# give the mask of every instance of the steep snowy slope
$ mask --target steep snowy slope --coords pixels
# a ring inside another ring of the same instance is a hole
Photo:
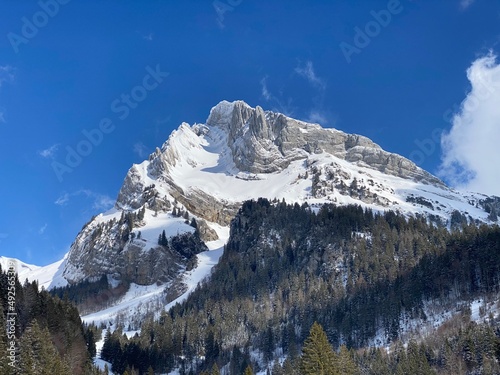
[[[223,101],[212,109],[206,123],[190,125],[184,122],[146,161],[130,167],[118,196],[114,209],[92,218],[77,236],[66,258],[50,268],[56,280],[45,277],[43,284],[50,287],[68,282],[72,283],[107,275],[113,280],[131,283],[138,294],[142,287],[156,283],[169,289],[169,302],[183,295],[196,285],[193,281],[208,273],[218,257],[206,252],[221,249],[230,221],[244,200],[263,197],[301,203],[306,202],[313,207],[329,201],[338,204],[357,204],[377,210],[395,210],[407,215],[424,215],[437,225],[452,226],[472,221],[494,223],[500,210],[500,198],[474,193],[465,193],[454,190],[404,157],[385,151],[366,137],[350,134],[293,119],[281,114],[250,107],[242,101],[230,102]],[[43,277],[35,270],[32,277]],[[103,320],[97,315],[89,319]],[[134,299],[127,295],[127,304]]]
[[[66,257],[52,264],[43,267],[27,264],[17,259],[0,256],[0,263],[2,270],[7,271],[9,268],[12,261],[14,264],[14,268],[18,275],[19,280],[22,284],[27,278],[30,282],[37,280],[39,284],[39,287],[43,287],[46,289],[67,285],[67,281],[62,277],[62,273]]]
[[[23,282],[26,276],[40,268],[39,266],[31,265],[23,262],[17,259],[8,257],[0,256],[0,265],[3,271],[6,271],[13,266],[18,275],[19,279]]]
[[[212,109],[206,124],[189,125],[184,123],[173,133],[165,144],[141,164],[132,167],[119,194],[116,206],[120,209],[137,209],[145,204],[152,192],[144,193],[148,186],[154,185],[155,194],[166,201],[175,199],[196,216],[224,225],[228,223],[243,200],[259,197],[283,199],[288,201],[317,203],[332,201],[341,204],[356,203],[378,209],[392,209],[411,214],[420,213],[432,215],[446,225],[455,210],[473,219],[488,222],[489,212],[485,212],[485,204],[489,202],[498,206],[498,200],[478,194],[457,192],[449,188],[441,181],[403,157],[385,151],[365,137],[347,134],[333,129],[323,129],[318,125],[301,122],[273,112],[265,112],[259,107],[253,109],[243,102],[222,102]]]

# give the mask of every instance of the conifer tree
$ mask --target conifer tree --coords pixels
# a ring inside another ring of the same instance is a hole
[[[248,365],[245,370],[243,375],[252,375],[254,374],[250,365]]]
[[[343,375],[355,375],[359,373],[359,370],[350,353],[346,346],[342,345],[340,348],[340,351],[338,355],[338,367],[340,371]]]
[[[283,374],[290,375],[299,375],[296,364],[296,362],[300,360],[299,359],[293,360],[289,357],[287,357],[283,364]]]
[[[8,358],[9,353],[7,353],[8,345],[7,335],[3,331],[0,335],[0,374],[9,374],[9,364],[10,360]],[[5,319],[3,306],[4,305],[0,304],[0,327],[6,327],[6,321]]]
[[[278,360],[276,360],[272,368],[271,374],[274,375],[284,375],[284,371],[280,364]]]
[[[210,375],[220,375],[220,372],[218,367],[216,363],[214,363],[214,366],[213,364],[212,369]]]
[[[302,375],[340,375],[337,366],[338,361],[332,347],[329,343],[326,334],[320,324],[314,322],[311,328],[310,333],[304,344],[300,366]]]
[[[48,329],[41,329],[35,319],[34,319],[21,338],[20,347],[20,362],[19,364],[21,373],[27,375],[49,375],[53,374],[68,375],[72,373],[69,366],[61,360],[59,354],[52,343]]]

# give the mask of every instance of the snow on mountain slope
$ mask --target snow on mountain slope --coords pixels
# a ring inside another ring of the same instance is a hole
[[[131,284],[130,288],[124,297],[114,305],[101,311],[82,316],[82,320],[87,323],[103,324],[108,325],[123,324],[124,327],[133,327],[137,329],[144,315],[153,312],[156,318],[158,318],[162,310],[168,310],[177,303],[180,303],[195,289],[199,282],[209,276],[213,266],[217,264],[218,260],[222,254],[223,247],[229,237],[229,231],[225,228],[217,228],[221,239],[207,243],[209,250],[196,255],[198,259],[197,265],[194,269],[187,271],[181,276],[183,281],[187,286],[184,292],[172,301],[167,304],[164,303],[165,299],[165,295],[170,285],[166,284],[142,286],[135,284]]]
[[[173,133],[165,144],[140,165],[132,167],[118,196],[117,207],[123,209],[138,208],[145,203],[143,188],[155,184],[154,190],[166,199],[177,199],[192,213],[211,222],[227,224],[240,203],[245,200],[260,197],[284,199],[290,202],[303,202],[320,203],[329,201],[341,204],[354,203],[377,209],[393,209],[404,213],[433,215],[444,224],[448,223],[453,211],[457,210],[468,217],[486,222],[490,213],[485,211],[482,202],[489,197],[480,194],[464,193],[449,189],[444,183],[401,156],[385,152],[380,147],[364,137],[346,134],[335,129],[323,129],[319,125],[300,122],[272,112],[263,112],[258,106],[255,110],[242,102],[222,102],[211,111],[207,124],[188,125],[184,123]],[[232,211],[230,215],[220,215],[223,210]]]
[[[40,268],[41,267],[25,263],[15,258],[11,258],[2,256],[0,256],[0,265],[3,271],[7,271],[14,263],[14,268],[18,275],[20,281],[23,282],[26,276]]]
[[[0,265],[4,271],[8,269],[11,262],[14,262],[15,266],[14,267],[18,275],[18,279],[22,284],[27,278],[29,282],[37,280],[39,284],[39,287],[44,287],[45,289],[49,289],[55,287],[67,285],[67,281],[62,276],[62,270],[63,270],[66,257],[52,264],[43,267],[27,264],[17,259],[0,256]]]
[[[386,151],[366,137],[292,119],[282,114],[251,107],[242,101],[230,102],[223,101],[213,108],[204,124],[182,124],[170,136],[168,140],[142,163],[133,165],[127,173],[113,209],[95,217],[86,224],[73,243],[66,258],[47,269],[32,272],[48,287],[98,278],[104,274],[117,281],[122,280],[132,283],[131,289],[118,305],[92,315],[86,316],[84,320],[109,321],[147,307],[161,300],[166,302],[165,289],[172,301],[168,306],[185,298],[201,279],[207,276],[220,257],[223,244],[228,237],[228,226],[243,201],[263,197],[301,203],[305,202],[314,207],[328,202],[338,204],[357,204],[378,211],[391,209],[407,215],[423,215],[436,224],[449,227],[472,221],[490,223],[496,222],[500,207],[500,198],[456,191],[406,158]],[[159,238],[165,230],[166,244],[159,245]]]
[[[56,262],[43,267],[39,267],[27,273],[26,276],[30,282],[38,279],[39,287],[43,287],[46,289],[50,289],[56,287],[62,287],[68,284],[67,280],[61,275],[65,266],[66,256],[64,258]]]

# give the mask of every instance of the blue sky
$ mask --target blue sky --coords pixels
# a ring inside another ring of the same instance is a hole
[[[454,185],[500,195],[498,170],[491,164],[498,154],[500,94],[500,73],[496,60],[500,39],[500,2],[491,0],[401,1],[279,1],[241,0],[191,1],[59,0],[23,1],[0,1],[0,164],[2,179],[0,186],[0,254],[43,266],[61,258],[83,225],[94,215],[111,207],[129,167],[147,157],[182,122],[205,122],[210,109],[221,100],[241,100],[296,117],[372,138],[385,149],[405,156]],[[76,150],[85,156],[74,157],[69,150]]]

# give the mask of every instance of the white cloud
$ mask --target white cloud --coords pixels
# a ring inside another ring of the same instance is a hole
[[[316,90],[316,95],[311,96],[312,104],[312,108],[308,111],[309,113],[305,119],[305,121],[310,122],[317,123],[323,126],[327,125],[328,121],[328,116],[323,104],[327,85],[325,80],[317,76],[314,69],[313,62],[309,60],[303,65],[299,62],[299,65],[294,70],[295,73],[306,79],[311,86]]]
[[[154,33],[152,32],[147,33],[149,34],[143,34],[142,32],[138,31],[136,31],[143,39],[148,41],[152,41],[154,37]]]
[[[106,195],[104,195],[96,193],[92,193],[90,197],[94,200],[93,205],[92,207],[97,210],[107,210],[113,207],[115,202],[112,198]]]
[[[14,68],[8,65],[3,65],[5,66],[0,66],[0,87],[2,86],[4,82],[11,83],[14,79]],[[0,108],[0,123],[6,123],[5,116],[5,110],[4,108]]]
[[[317,110],[312,110],[309,115],[306,121],[312,123],[316,123],[322,126],[325,126],[328,122],[326,114],[321,111]]]
[[[48,224],[46,222],[38,231],[38,232],[40,235],[44,234],[44,233],[47,228]]]
[[[70,193],[64,193],[54,202],[56,205],[63,206],[67,205],[71,198],[83,195],[92,201],[92,208],[96,210],[107,210],[113,207],[115,201],[110,197],[104,194],[97,193],[87,189],[83,189]]]
[[[272,97],[267,87],[267,76],[263,78],[262,78],[260,82],[262,90],[262,96],[263,96],[265,100],[269,101]]]
[[[465,10],[471,6],[475,1],[476,0],[461,0],[460,3],[460,8],[461,10]]]
[[[289,117],[293,117],[294,113],[294,109],[292,105],[293,100],[289,97],[285,102],[272,94],[268,89],[267,85],[267,81],[268,77],[266,76],[261,79],[260,83],[261,87],[261,94],[263,98],[273,106],[272,109],[273,111],[282,113]]]
[[[68,193],[64,193],[64,194],[57,198],[57,199],[54,203],[57,205],[63,206],[66,205],[69,200],[70,197]]]
[[[302,68],[300,65],[294,69],[295,72],[301,76],[307,79],[310,84],[322,90],[326,89],[326,82],[322,79],[317,76],[314,70],[313,64],[312,61],[307,61],[305,65]]]
[[[134,144],[133,148],[133,152],[137,154],[140,158],[143,158],[148,155],[147,154],[148,149],[142,142],[138,142]]]
[[[8,65],[3,65],[5,66],[0,66],[0,88],[4,82],[12,82],[14,79],[14,68]]]
[[[45,158],[53,158],[54,155],[57,150],[58,150],[59,144],[55,144],[51,146],[50,147],[39,152],[39,155]]]
[[[462,103],[459,112],[454,115],[451,131],[443,133],[441,143],[443,152],[441,164],[438,175],[454,186],[463,189],[490,194],[500,195],[500,169],[497,164],[500,159],[500,66],[496,61],[496,56],[491,53],[486,56],[475,60],[467,71],[467,76],[471,84],[471,89]]]

